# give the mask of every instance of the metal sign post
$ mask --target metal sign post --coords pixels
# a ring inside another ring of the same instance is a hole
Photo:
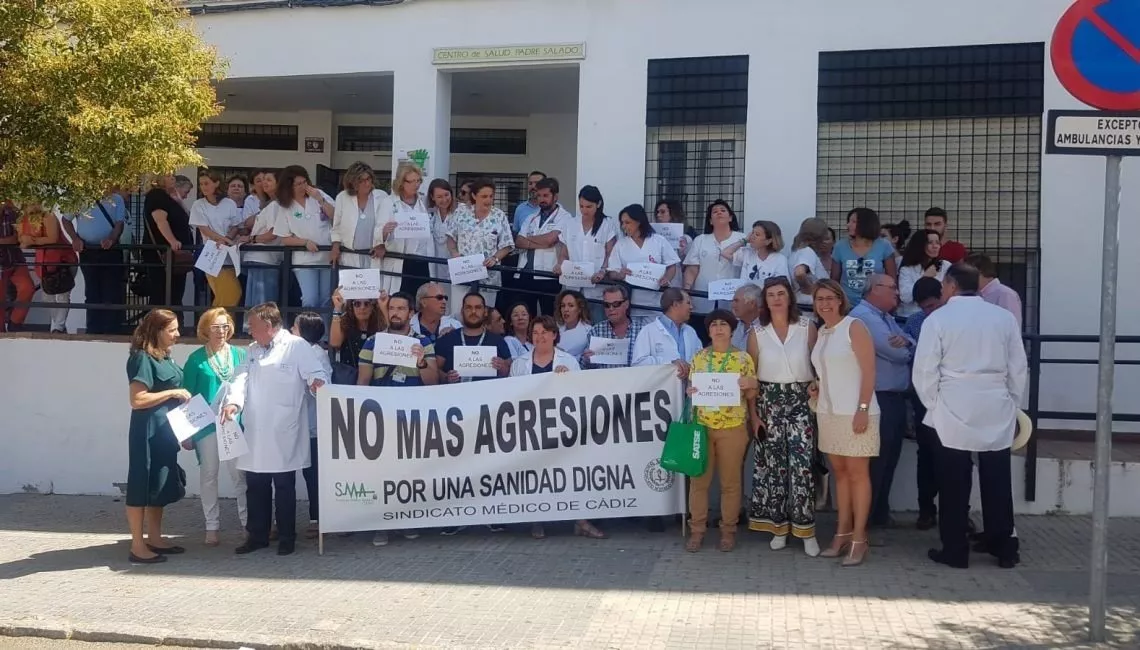
[[[1092,642],[1104,642],[1106,634],[1107,548],[1109,510],[1109,472],[1111,460],[1113,412],[1112,403],[1114,384],[1118,247],[1119,239],[1118,221],[1120,200],[1122,155],[1111,155],[1106,158],[1105,201],[1103,235],[1102,280],[1098,368],[1094,478],[1092,546],[1090,585],[1090,618],[1089,635]]]

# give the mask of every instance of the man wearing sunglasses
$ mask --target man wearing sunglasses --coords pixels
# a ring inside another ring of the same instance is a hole
[[[603,305],[606,319],[593,325],[588,334],[588,341],[593,338],[628,339],[629,343],[625,364],[597,364],[590,362],[594,352],[589,349],[589,342],[580,360],[582,368],[604,368],[627,367],[632,365],[633,344],[645,323],[643,318],[631,318],[628,289],[623,285],[612,285],[607,287],[603,294]]]
[[[448,333],[461,328],[462,324],[454,318],[448,315],[449,297],[447,293],[439,283],[430,282],[420,286],[416,293],[416,302],[417,312],[411,317],[410,328],[414,336],[428,340],[432,344],[436,343],[439,338]]]

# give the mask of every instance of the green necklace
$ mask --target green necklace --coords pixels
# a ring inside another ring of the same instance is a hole
[[[222,348],[216,353],[208,357],[207,362],[217,377],[223,381],[228,381],[232,378],[234,371],[233,359],[228,344],[223,344]]]

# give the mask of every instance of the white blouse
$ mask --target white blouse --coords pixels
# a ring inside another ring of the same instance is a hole
[[[921,265],[912,265],[905,267],[899,267],[898,284],[900,303],[896,311],[898,317],[906,317],[918,312],[922,309],[915,303],[913,295],[914,287],[918,280],[924,276],[925,267]],[[934,277],[941,283],[951,265],[948,261],[942,260],[937,273]]]
[[[670,266],[676,265],[681,261],[676,252],[664,237],[653,234],[642,241],[640,248],[629,236],[619,238],[612,251],[608,270],[618,272],[632,263],[655,263]],[[636,306],[660,306],[660,292],[644,289],[633,289],[631,303]],[[660,310],[635,310],[633,316],[660,315]]]
[[[755,250],[750,246],[746,245],[734,253],[734,263],[741,265],[739,279],[747,280],[761,287],[768,278],[782,276],[787,277],[789,272],[788,260],[786,256],[779,252],[770,252],[765,259],[761,259]]]
[[[619,236],[615,218],[607,217],[601,221],[595,234],[584,229],[580,218],[569,219],[560,233],[559,241],[566,247],[567,257],[572,262],[592,262],[597,271],[604,271],[606,267],[606,245]],[[602,297],[604,287],[587,287],[582,290],[583,294],[588,298],[598,299]]]
[[[420,213],[430,221],[430,215],[424,203],[422,196],[417,196],[414,205],[410,205],[395,194],[390,195],[393,218],[403,214]],[[404,245],[403,252],[410,255],[435,256],[435,242],[431,237],[422,239],[401,239]],[[394,235],[389,239],[394,239]]]
[[[306,196],[303,204],[295,201],[288,207],[284,207],[275,202],[271,206],[275,208],[276,215],[274,233],[281,237],[295,237],[311,241],[320,246],[330,246],[332,242],[331,235],[331,218],[325,216],[320,206],[320,202],[312,197]],[[316,253],[303,251],[292,253],[292,262],[296,265],[330,265],[330,253],[322,251]],[[333,203],[333,199],[322,192],[323,197],[329,204]]]
[[[724,250],[747,239],[743,233],[733,231],[722,241],[718,242],[713,234],[703,234],[698,236],[689,247],[684,262],[684,266],[699,266],[698,274],[691,288],[700,291],[707,291],[710,283],[716,280],[735,278],[738,274],[735,268],[739,265],[734,254],[733,259],[727,259],[721,254]],[[702,297],[692,297],[693,310],[699,313],[707,313],[713,309],[713,301]]]
[[[753,330],[758,352],[758,378],[760,382],[780,384],[810,382],[814,377],[811,364],[811,354],[809,348],[810,321],[802,316],[796,323],[789,324],[786,339],[781,341],[775,329],[771,324]]]

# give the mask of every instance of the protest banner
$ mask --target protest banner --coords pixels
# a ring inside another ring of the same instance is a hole
[[[681,384],[672,365],[537,375],[430,387],[367,387],[326,385],[317,393],[321,533],[665,515],[685,512],[683,478],[661,469],[659,459],[669,423],[680,415]]]

